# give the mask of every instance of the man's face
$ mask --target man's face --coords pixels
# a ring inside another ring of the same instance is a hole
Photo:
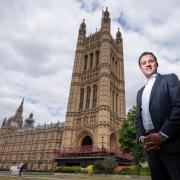
[[[143,73],[146,77],[146,78],[150,78],[153,74],[157,72],[157,69],[158,65],[156,61],[152,55],[148,54],[143,56],[142,56],[140,60],[140,67]]]

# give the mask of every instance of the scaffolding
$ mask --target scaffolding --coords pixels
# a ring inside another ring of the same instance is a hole
[[[123,153],[118,149],[116,149],[100,148],[89,145],[86,146],[76,147],[67,147],[62,149],[56,150],[55,151],[55,159],[74,159],[79,158],[77,159],[86,158],[94,158],[94,159],[102,157],[110,157],[108,156],[115,157],[116,159],[123,160],[132,161],[134,157],[127,153]]]

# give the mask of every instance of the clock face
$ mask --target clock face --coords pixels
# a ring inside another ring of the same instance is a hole
[[[10,126],[14,128],[18,128],[18,123],[13,121],[11,121]]]

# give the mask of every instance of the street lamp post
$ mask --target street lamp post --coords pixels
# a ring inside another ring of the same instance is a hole
[[[100,137],[102,138],[102,153],[103,151],[103,146],[104,140],[103,142],[104,137]]]

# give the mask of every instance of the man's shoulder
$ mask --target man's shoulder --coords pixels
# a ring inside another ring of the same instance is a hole
[[[164,79],[165,79],[170,86],[174,86],[175,84],[179,83],[179,79],[177,75],[173,73],[169,74],[165,74],[160,76]]]
[[[170,79],[168,78],[172,79],[170,78],[174,78],[178,79],[178,77],[175,73],[172,73],[168,74],[158,74],[162,77]]]

